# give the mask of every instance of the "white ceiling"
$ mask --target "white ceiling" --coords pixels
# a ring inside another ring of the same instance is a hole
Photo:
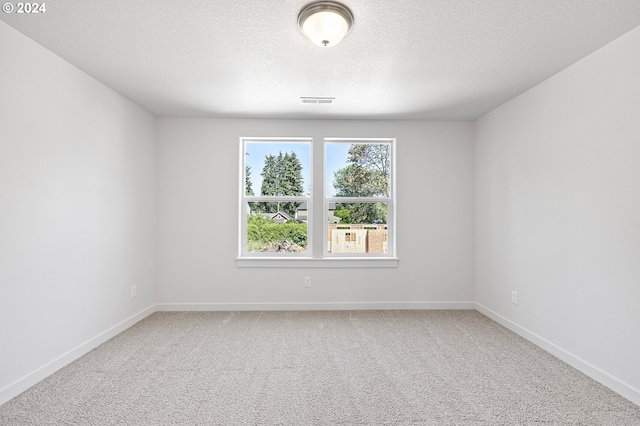
[[[556,73],[623,34],[640,25],[640,0],[343,0],[353,12],[356,21],[352,32],[338,46],[323,49],[312,44],[297,29],[297,14],[310,0],[108,0],[61,0],[46,2],[46,13],[38,15],[1,14],[0,19],[110,87],[158,116],[333,118],[386,118],[464,120],[477,118]],[[300,103],[300,96],[336,97],[334,105],[309,105]]]

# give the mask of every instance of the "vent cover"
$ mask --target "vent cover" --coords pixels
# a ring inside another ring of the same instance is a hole
[[[329,97],[300,97],[301,103],[306,104],[332,104],[335,102],[335,98]]]

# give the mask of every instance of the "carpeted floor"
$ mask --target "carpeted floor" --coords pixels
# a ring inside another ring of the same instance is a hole
[[[640,425],[639,407],[475,311],[305,311],[301,312],[157,312],[0,407],[0,425],[438,425]]]

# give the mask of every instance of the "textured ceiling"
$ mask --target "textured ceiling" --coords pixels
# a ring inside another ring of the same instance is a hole
[[[632,29],[640,25],[640,0],[342,0],[354,12],[355,24],[351,33],[337,46],[325,49],[315,46],[298,31],[296,19],[300,10],[310,1],[300,0],[171,0],[112,0],[108,1],[60,0],[46,3],[46,13],[38,15],[1,14],[0,19],[79,68],[158,116],[203,116],[333,118],[475,119],[542,81]],[[300,96],[336,97],[333,105],[302,105]]]

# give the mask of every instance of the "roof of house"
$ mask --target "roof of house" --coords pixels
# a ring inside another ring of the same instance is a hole
[[[267,217],[271,219],[273,219],[278,216],[280,216],[286,220],[293,220],[293,218],[288,214],[285,212],[279,211],[275,213],[260,213],[262,216]]]

